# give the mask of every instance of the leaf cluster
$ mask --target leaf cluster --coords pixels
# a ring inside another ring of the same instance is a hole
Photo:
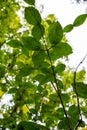
[[[49,15],[47,18],[43,19],[40,13],[37,9],[35,5],[35,0],[23,0],[29,5],[26,7],[24,7],[24,17],[26,21],[26,24],[29,28],[28,32],[21,32],[18,36],[14,36],[14,33],[18,31],[20,21],[18,20],[16,28],[14,30],[16,31],[11,31],[13,37],[7,39],[7,34],[11,35],[8,29],[11,23],[11,20],[6,26],[6,28],[3,28],[4,32],[1,36],[6,35],[3,39],[7,41],[1,46],[0,53],[1,58],[0,59],[0,96],[1,100],[7,94],[12,97],[10,104],[2,104],[0,108],[2,117],[0,120],[0,126],[2,129],[17,130],[48,130],[57,128],[58,129],[67,129],[74,130],[81,127],[85,127],[85,123],[81,117],[83,115],[87,117],[86,109],[87,101],[86,102],[87,97],[86,93],[87,89],[87,84],[83,83],[84,79],[85,71],[83,70],[77,73],[70,69],[67,70],[67,66],[61,59],[67,60],[65,59],[73,52],[71,47],[65,37],[65,33],[70,32],[73,28],[82,25],[86,19],[87,14],[83,14],[79,16],[74,20],[73,24],[70,24],[63,28],[61,24],[53,15]],[[8,13],[13,19],[13,12],[16,19],[18,17],[16,13],[17,7],[14,0],[14,6],[12,6],[12,14]],[[5,3],[1,2],[2,3],[1,7],[6,6],[5,8],[10,11],[11,7],[8,8]],[[2,21],[4,21],[4,15],[5,15],[2,8],[3,16]],[[80,98],[80,102],[76,99]],[[1,25],[5,25],[5,22]],[[73,74],[77,74],[77,78],[76,75]],[[75,78],[75,80],[72,79]],[[80,112],[81,109],[81,114]]]

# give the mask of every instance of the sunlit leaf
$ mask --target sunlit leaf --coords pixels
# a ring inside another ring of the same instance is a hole
[[[83,111],[83,115],[87,118],[87,104],[86,106],[82,106],[81,109]]]
[[[22,37],[23,44],[26,49],[31,50],[39,50],[41,45],[40,46],[40,42],[39,42],[33,37]]]
[[[55,44],[59,43],[62,39],[63,35],[63,32],[61,24],[59,22],[55,22],[51,24],[50,23],[48,38],[49,36],[49,40],[51,44]]]
[[[52,60],[57,60],[58,58],[62,58],[63,56],[67,56],[72,53],[72,49],[70,45],[67,43],[60,43],[54,47],[50,52],[50,57],[51,55]]]
[[[87,127],[84,126],[82,129],[83,130],[87,130]]]
[[[55,14],[50,14],[46,17],[46,21],[50,21],[50,23],[51,23],[57,20],[56,19],[54,15]]]
[[[32,31],[32,35],[38,40],[43,36],[45,31],[43,26],[41,25],[37,25],[33,27]]]
[[[35,4],[35,0],[24,0],[25,2],[31,5],[34,5]]]
[[[27,106],[27,105],[24,104],[22,108],[23,113],[26,114],[29,110]]]
[[[68,33],[69,32],[73,30],[73,26],[74,25],[70,24],[65,26],[63,31]]]
[[[84,23],[87,17],[87,14],[83,14],[79,15],[75,20],[74,19],[73,26],[79,26]]]
[[[38,10],[33,7],[26,7],[25,10],[25,18],[29,24],[36,25],[40,24],[41,22],[41,17]]]
[[[3,96],[4,92],[5,91],[0,90],[0,98]]]

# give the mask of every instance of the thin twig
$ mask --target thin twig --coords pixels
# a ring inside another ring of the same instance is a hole
[[[73,85],[76,95],[77,100],[78,110],[80,118],[78,121],[74,130],[76,130],[78,127],[82,122],[82,116],[80,108],[80,105],[78,93],[76,86],[76,77],[77,71],[81,64],[83,63],[87,56],[87,53],[82,60],[77,66],[74,73],[74,85]]]
[[[83,63],[87,56],[87,53],[82,60],[77,66],[75,70],[76,73],[78,69],[81,64]]]

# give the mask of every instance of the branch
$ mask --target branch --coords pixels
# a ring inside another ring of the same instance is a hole
[[[73,85],[76,95],[77,100],[78,110],[80,118],[78,121],[74,130],[76,130],[78,127],[82,122],[82,116],[80,108],[80,105],[78,93],[76,86],[76,77],[77,71],[81,64],[83,63],[87,56],[87,53],[82,60],[77,66],[74,73],[74,85]]]
[[[77,66],[75,70],[76,73],[78,69],[81,64],[83,63],[87,56],[87,53],[82,60]]]
[[[54,78],[55,83],[57,87],[57,90],[55,87],[52,81],[51,83],[57,94],[60,100],[64,113],[66,117],[67,123],[69,130],[71,130],[71,126],[69,118],[67,112],[66,112],[64,104],[62,99],[60,90],[58,86],[58,83],[56,78],[56,74],[54,70],[54,66],[53,66],[51,58],[49,53],[49,49],[47,47],[46,43],[44,41],[47,52],[48,56],[51,66],[52,71]]]
[[[82,122],[82,119],[78,120],[78,121],[74,129],[74,130],[78,130],[77,129]]]

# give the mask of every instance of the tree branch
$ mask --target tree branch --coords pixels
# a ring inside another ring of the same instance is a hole
[[[74,129],[74,130],[78,130],[77,129],[82,122],[82,119],[78,120],[78,121]]]
[[[87,56],[87,53],[82,60],[77,66],[74,73],[74,85],[73,85],[76,95],[77,100],[78,110],[80,118],[78,121],[74,130],[76,130],[78,127],[82,122],[82,116],[80,108],[80,105],[78,93],[76,86],[76,77],[77,71],[81,64],[83,63]]]
[[[60,90],[58,86],[58,83],[56,78],[56,74],[54,70],[54,66],[53,66],[51,58],[49,53],[49,49],[47,47],[46,43],[44,41],[47,52],[50,63],[52,71],[54,78],[55,83],[57,87],[56,89],[54,85],[52,81],[51,83],[57,94],[60,100],[64,113],[66,117],[67,122],[68,130],[72,130],[71,127],[70,121],[67,113],[62,99]]]

